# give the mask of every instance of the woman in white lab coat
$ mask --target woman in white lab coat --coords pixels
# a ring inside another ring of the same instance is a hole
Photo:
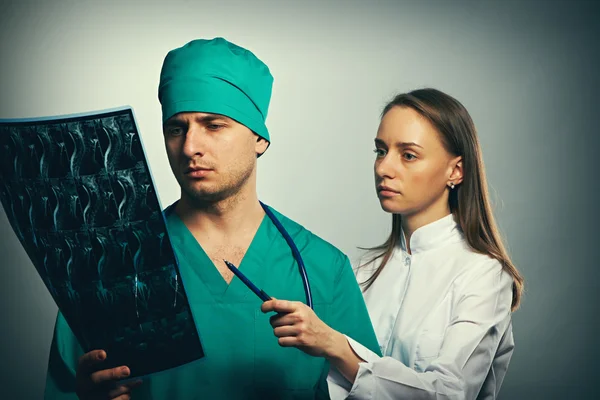
[[[498,233],[490,206],[480,146],[472,119],[461,103],[449,95],[434,89],[422,89],[396,96],[384,109],[375,141],[375,183],[381,207],[392,215],[392,233],[384,244],[370,251],[356,271],[383,356],[377,355],[352,339],[328,327],[303,303],[274,300],[263,303],[263,312],[281,312],[270,320],[281,346],[294,346],[312,355],[326,357],[332,366],[329,381],[331,398],[385,399],[496,399],[514,349],[511,314],[519,305],[524,281],[509,258]]]

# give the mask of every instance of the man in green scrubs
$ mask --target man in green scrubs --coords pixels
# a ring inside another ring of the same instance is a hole
[[[93,368],[102,370],[102,363],[95,356],[111,357],[101,351],[89,353],[82,358],[83,352],[62,315],[58,315],[50,356],[45,398],[52,399],[90,398],[103,391],[103,398],[180,399],[289,399],[328,398],[327,377],[329,366],[324,358],[312,357],[297,349],[280,346],[269,322],[270,315],[260,312],[262,301],[228,270],[222,259],[232,262],[252,281],[271,296],[280,299],[305,302],[305,294],[297,263],[287,242],[261,207],[256,190],[257,159],[270,145],[270,137],[265,122],[271,95],[273,79],[267,66],[252,53],[221,38],[210,40],[195,40],[168,53],[162,68],[159,89],[159,99],[162,105],[164,138],[170,165],[181,188],[181,198],[165,210],[168,230],[179,262],[180,271],[206,357],[197,361],[147,377],[134,389],[121,385],[111,391],[90,381],[123,377],[116,369],[89,375]],[[332,328],[351,337],[379,353],[379,347],[361,294],[348,259],[342,252],[293,221],[273,210],[300,250],[311,285],[315,313]]]

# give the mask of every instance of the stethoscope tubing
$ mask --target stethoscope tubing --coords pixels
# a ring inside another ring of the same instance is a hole
[[[303,282],[307,305],[313,310],[313,302],[310,284],[304,263],[301,255],[296,245],[288,232],[266,204],[259,202],[267,215],[277,228],[278,230],[286,241],[292,252],[294,258],[298,265],[300,274]]]

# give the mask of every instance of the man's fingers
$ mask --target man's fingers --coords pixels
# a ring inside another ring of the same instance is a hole
[[[142,384],[142,380],[139,379],[137,380],[121,384],[109,391],[109,398],[113,399],[123,394],[127,394],[131,392],[132,389],[134,389]]]
[[[82,355],[79,359],[78,364],[78,368],[85,371],[89,371],[96,365],[106,359],[106,352],[103,350],[94,350]]]
[[[129,400],[131,399],[131,395],[129,394],[124,394],[120,396],[112,399],[116,400]]]
[[[129,386],[125,385],[120,385],[115,388],[109,391],[108,393],[109,399],[119,398],[118,397],[124,394],[128,394],[131,392],[131,388]]]
[[[97,385],[105,382],[117,380],[128,377],[130,373],[129,368],[125,366],[115,368],[98,371],[91,374],[90,378],[93,384]]]
[[[116,398],[120,398],[119,396],[126,394],[130,394],[132,390],[141,385],[142,384],[142,380],[141,379],[137,379],[137,380],[121,384],[110,391],[108,393],[108,398],[112,399]]]

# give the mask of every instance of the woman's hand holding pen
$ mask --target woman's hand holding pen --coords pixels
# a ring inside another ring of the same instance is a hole
[[[270,318],[270,323],[274,329],[274,333],[278,340],[279,345],[283,347],[295,347],[313,356],[330,358],[338,354],[341,346],[347,346],[347,339],[340,333],[331,328],[318,318],[314,311],[304,304],[300,302],[273,299],[263,303],[261,307],[262,313],[275,312],[279,313]]]
[[[263,302],[261,309],[263,313],[276,312],[277,314],[271,317],[270,322],[281,347],[295,347],[312,356],[326,358],[349,381],[353,382],[357,373],[359,363],[364,361],[354,352],[344,335],[330,327],[318,318],[312,309],[303,303],[295,301],[278,300],[271,297],[257,287],[249,280],[232,264],[224,260],[228,268],[240,278]]]
[[[263,303],[261,307],[262,312],[278,312],[270,318],[270,323],[274,329],[274,333],[278,340],[279,345],[283,347],[295,347],[312,356],[327,358],[349,382],[354,382],[358,369],[359,363],[364,361],[354,352],[343,334],[333,329],[319,319],[312,309],[303,303],[299,302],[272,299]]]

